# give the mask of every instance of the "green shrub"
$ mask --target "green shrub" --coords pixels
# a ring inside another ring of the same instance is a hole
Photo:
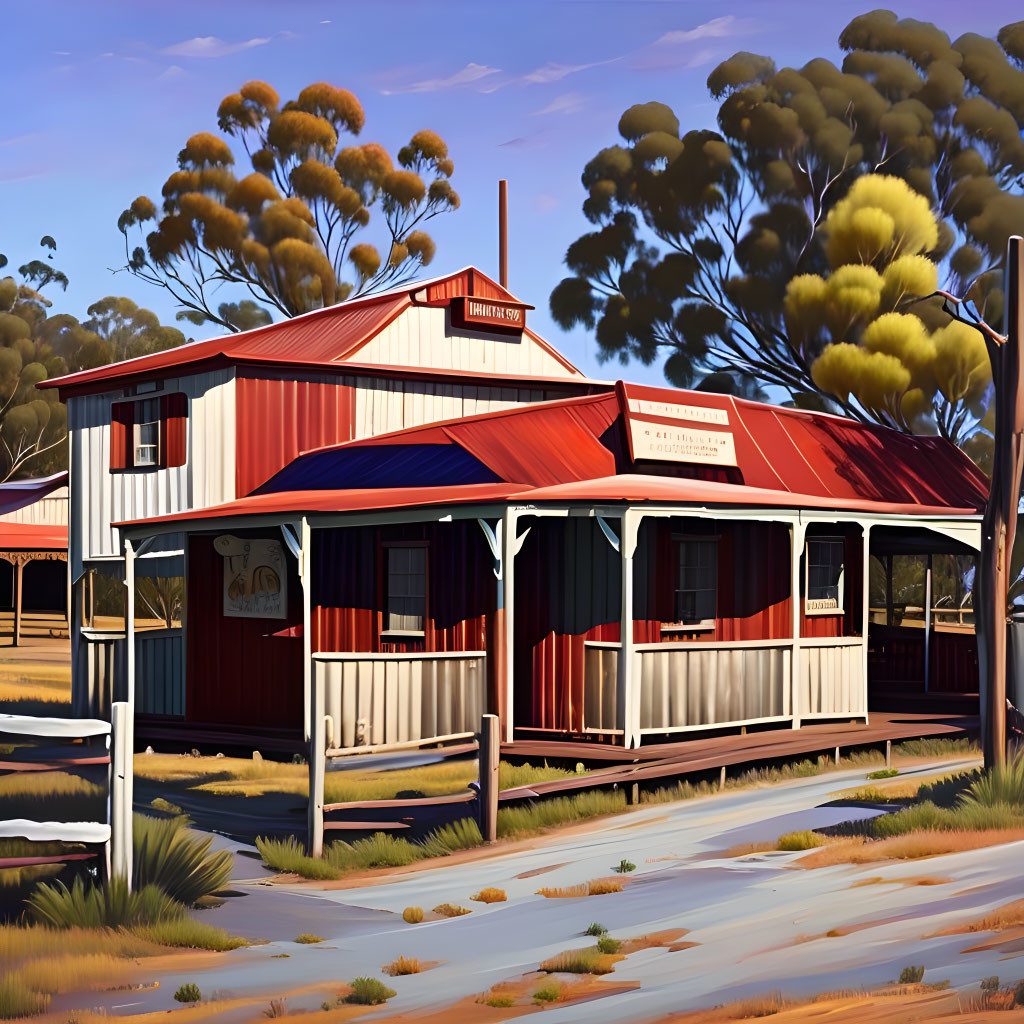
[[[157,797],[150,801],[150,806],[154,809],[173,816],[182,816],[184,812],[181,807],[168,801],[161,797]]]
[[[533,994],[534,1000],[540,1003],[556,1001],[560,996],[561,986],[556,980],[552,979],[536,990]]]
[[[607,935],[601,935],[597,941],[597,948],[601,954],[614,954],[618,952],[622,944],[622,940],[617,940]]]
[[[875,780],[895,777],[899,774],[898,770],[893,768],[894,769],[881,769],[868,773],[865,777],[869,780]]]
[[[953,813],[957,828],[971,830],[986,830],[1019,828],[1024,822],[1024,810],[1021,806],[1002,803],[987,804],[965,801],[954,809]]]
[[[184,915],[135,927],[132,931],[141,938],[165,946],[200,949],[216,951],[226,951],[249,945],[245,939],[230,934],[222,929]]]
[[[882,815],[874,819],[871,832],[878,838],[888,838],[901,835],[918,830],[947,830],[955,826],[955,814],[951,809],[938,807],[929,801],[914,804],[894,813]]]
[[[498,808],[498,837],[508,837],[536,831],[551,826],[619,812],[626,808],[625,792],[591,790],[569,796],[533,801],[521,805]]]
[[[961,755],[965,756],[980,755],[981,751],[976,741],[966,738],[954,738],[935,737],[912,740],[905,740],[893,746],[893,753],[907,757],[943,757],[951,755]]]
[[[1017,754],[1004,765],[992,768],[971,781],[961,802],[966,805],[972,804],[990,807],[1003,804],[1024,811],[1024,752]]]
[[[607,973],[612,969],[604,960],[603,955],[596,946],[584,949],[571,950],[560,953],[541,962],[538,969],[545,972],[555,973],[600,974]]]
[[[49,1003],[49,995],[39,993],[28,987],[16,976],[12,974],[0,978],[0,1019],[22,1018],[44,1013]]]
[[[584,934],[590,936],[595,936],[599,937],[607,934],[608,930],[605,926],[596,922],[592,922],[585,931]]]
[[[917,799],[921,801],[930,801],[940,807],[951,807],[958,803],[973,782],[981,777],[983,773],[981,769],[961,772],[930,782],[922,783],[918,790]]]
[[[195,1003],[200,1002],[202,998],[201,993],[198,987],[195,983],[184,983],[175,992],[173,998],[180,1003]]]
[[[396,991],[392,989],[376,978],[364,977],[357,977],[351,982],[352,990],[345,998],[345,1002],[363,1005],[376,1005],[384,1003],[388,999],[396,995]]]
[[[27,901],[31,916],[39,922],[57,928],[73,928],[129,927],[152,924],[182,917],[185,909],[173,900],[160,888],[150,885],[131,893],[123,879],[113,879],[104,887],[85,882],[81,875],[74,881],[70,889],[62,882],[40,884]]]
[[[278,871],[298,874],[306,878],[318,880],[333,880],[339,877],[339,870],[324,860],[307,856],[304,849],[293,835],[283,839],[257,837],[255,842],[263,860],[268,866]]]
[[[1024,1006],[1024,981],[1020,981],[1015,987],[1013,991],[1013,1006]]]
[[[475,819],[465,818],[441,827],[427,835],[419,844],[425,857],[435,857],[446,856],[457,850],[468,849],[481,845],[483,841],[478,824]]]
[[[991,976],[982,979],[979,985],[980,989],[984,992],[991,993],[997,992],[999,988],[999,976]]]
[[[505,1008],[513,1006],[515,1001],[511,996],[501,995],[493,995],[488,997],[484,1000],[485,1004],[491,1007],[498,1008]]]
[[[368,838],[349,843],[338,841],[325,850],[324,857],[328,864],[337,870],[363,870],[373,868],[406,866],[422,859],[424,855],[420,847],[403,838],[396,838],[386,833],[378,832]]]
[[[612,869],[616,872],[623,874],[633,872],[636,868],[636,864],[626,859],[622,859],[619,864]]]
[[[134,850],[133,887],[140,889],[148,885],[157,885],[174,900],[186,905],[194,905],[198,899],[226,886],[229,880],[233,864],[233,856],[228,850],[210,854],[212,835],[203,838],[188,832],[189,819],[183,816],[167,819],[154,818],[138,814],[133,817],[133,844]]]
[[[323,937],[322,937],[308,933],[299,934],[294,941],[301,944],[315,944],[324,941]]]
[[[925,968],[922,964],[918,966],[908,966],[903,968],[898,979],[898,984],[903,985],[908,985],[917,984],[922,981]]]
[[[825,845],[825,838],[811,830],[805,830],[787,833],[779,837],[777,844],[779,850],[788,852],[809,850]]]

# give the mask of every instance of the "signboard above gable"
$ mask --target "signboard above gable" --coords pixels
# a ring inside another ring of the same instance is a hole
[[[526,310],[534,307],[521,303],[489,298],[467,296],[453,298],[451,302],[451,318],[453,326],[470,329],[521,334],[526,327]]]
[[[708,464],[726,466],[738,466],[733,435],[730,431],[706,430],[679,424],[668,424],[629,417],[631,447],[634,460],[645,460]]]
[[[711,407],[649,401],[630,397],[628,404],[629,412],[645,416],[682,420],[729,426],[728,410]]]

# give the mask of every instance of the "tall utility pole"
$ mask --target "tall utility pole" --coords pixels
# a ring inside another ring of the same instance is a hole
[[[1006,763],[1006,700],[1008,595],[1011,557],[1015,537],[1024,455],[1024,360],[1021,349],[1024,338],[1024,238],[1013,236],[1008,240],[1005,287],[1006,301],[1005,338],[990,332],[984,334],[992,369],[995,407],[994,453],[989,497],[982,523],[982,537],[975,582],[975,610],[978,634],[982,743],[986,768]]]

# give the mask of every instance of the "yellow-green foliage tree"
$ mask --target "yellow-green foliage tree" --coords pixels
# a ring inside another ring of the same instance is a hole
[[[44,294],[44,288],[67,287],[67,277],[48,262],[33,260],[18,268],[19,279],[12,276],[0,277],[0,483],[15,477],[46,475],[67,467],[67,413],[55,390],[35,388],[40,381],[74,371],[91,368],[178,345],[187,340],[180,330],[161,325],[153,313],[122,297],[108,297],[89,307],[89,319],[83,322],[68,314],[51,313],[52,300]],[[50,236],[43,236],[42,245],[51,250],[57,247]],[[0,268],[6,266],[7,258],[0,254]]]
[[[395,162],[379,142],[344,145],[344,136],[358,136],[364,125],[364,109],[351,92],[323,82],[306,86],[295,99],[282,104],[276,91],[265,82],[251,81],[221,102],[217,120],[223,136],[201,131],[188,139],[178,158],[178,167],[162,186],[162,206],[141,195],[122,214],[117,224],[124,235],[129,270],[141,279],[167,289],[182,307],[179,317],[198,323],[213,322],[234,331],[251,322],[251,316],[238,316],[235,303],[213,307],[212,296],[224,283],[237,285],[252,299],[288,317],[404,281],[433,259],[436,244],[422,226],[434,216],[459,208],[459,198],[449,182],[454,168],[445,140],[430,130],[418,131],[398,152]],[[249,174],[236,170],[236,155],[225,136],[238,141],[253,169]],[[378,246],[362,240],[376,211]],[[128,233],[137,231],[143,244],[132,245]]]
[[[811,378],[819,388],[847,405],[853,402],[874,419],[904,430],[928,431],[934,423],[943,435],[962,441],[976,434],[990,402],[991,368],[981,333],[948,317],[936,299],[938,266],[930,256],[938,246],[938,224],[927,200],[899,177],[869,175],[859,178],[827,215],[822,230],[827,268],[823,273],[798,275],[788,282],[783,303],[785,324],[792,346],[811,362]]]
[[[687,127],[664,102],[641,103],[625,111],[618,124],[619,140],[596,153],[583,170],[584,214],[594,226],[570,245],[565,260],[571,274],[554,289],[550,302],[553,315],[566,329],[578,323],[594,330],[604,357],[663,363],[669,381],[684,387],[710,380],[736,391],[754,382],[784,391],[797,404],[828,408],[910,429],[940,431],[963,442],[976,422],[976,342],[963,358],[955,339],[968,337],[957,329],[937,337],[936,303],[924,311],[889,293],[901,275],[920,288],[926,269],[920,260],[901,263],[879,282],[891,251],[932,261],[941,288],[971,298],[981,317],[999,327],[1002,301],[1000,274],[1008,235],[1024,232],[1024,22],[1005,26],[994,40],[970,32],[953,41],[937,26],[880,10],[856,18],[841,32],[842,67],[818,57],[799,67],[778,68],[768,56],[739,52],[711,71],[707,88],[719,103],[717,132]],[[859,179],[874,174],[899,178],[931,208],[938,230],[924,241],[890,240],[886,218],[851,206],[845,233],[878,246],[848,253],[835,250],[839,221],[831,216]],[[806,274],[827,282],[831,301],[853,302],[853,311],[837,308],[830,321],[795,340],[789,336],[788,284]],[[886,320],[865,336],[870,317],[858,303],[878,295],[878,311],[919,316],[936,357],[913,356],[912,324]],[[852,386],[823,390],[811,370],[826,347],[842,341],[858,346],[858,352],[830,353],[829,361],[848,360]],[[877,393],[857,383],[868,353],[899,375]],[[900,346],[912,386],[903,389],[904,372],[882,359]],[[947,386],[956,409],[942,409]]]

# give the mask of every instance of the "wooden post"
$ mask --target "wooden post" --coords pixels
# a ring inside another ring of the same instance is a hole
[[[802,662],[800,644],[803,608],[802,597],[801,567],[806,531],[806,525],[799,521],[793,523],[791,529],[791,605],[792,617],[791,704],[792,726],[795,730],[801,726],[800,690],[802,679]]]
[[[111,743],[110,790],[108,802],[108,822],[111,832],[109,847],[110,878],[125,878],[130,889],[132,876],[132,827],[130,782],[132,771],[132,751],[129,743],[131,710],[127,701],[116,701],[111,703]]]
[[[19,647],[21,634],[23,595],[23,578],[24,562],[21,557],[18,557],[14,567],[14,614],[12,646]]]
[[[514,576],[514,560],[519,546],[517,512],[507,507],[503,516],[502,558],[504,615],[499,641],[503,646],[502,666],[504,687],[503,694],[503,704],[500,710],[504,740],[510,743],[514,740],[514,596],[513,590]]]
[[[500,746],[499,717],[493,714],[483,714],[479,739],[479,773],[480,831],[485,842],[494,842],[497,837],[497,819],[499,788],[499,762]]]
[[[321,857],[323,853],[324,825],[324,802],[327,738],[326,734],[325,691],[324,680],[313,675],[312,680],[312,699],[311,732],[308,748],[309,797],[307,811],[307,847],[311,857]]]
[[[620,625],[620,645],[617,672],[617,714],[618,726],[623,730],[623,745],[628,748],[638,748],[640,744],[640,707],[639,680],[634,677],[633,669],[634,637],[633,627],[634,613],[634,580],[633,563],[641,514],[635,509],[627,509],[622,516],[620,542],[621,588]]]
[[[837,745],[834,750],[834,765],[838,766],[840,762],[840,747]]]
[[[126,854],[125,871],[130,883],[131,875],[131,848],[133,828],[133,765],[136,674],[135,643],[135,565],[136,551],[131,540],[125,540],[126,630],[126,685],[124,721],[120,736],[123,747],[123,797],[121,826],[124,832]],[[150,542],[144,539],[142,547]]]
[[[981,548],[977,565],[974,602],[977,621],[982,744],[986,768],[1006,763],[1006,673],[1007,601],[1024,455],[1024,359],[1020,350],[1024,336],[1024,238],[1012,235],[1007,243],[1005,340],[986,332],[984,336],[992,369],[995,411],[994,446],[990,492],[982,522]]]
[[[727,770],[725,765],[722,765],[720,769],[719,790],[724,791],[726,786]]]
[[[501,179],[499,183],[499,283],[504,288],[508,288],[508,234],[507,211],[507,180]]]
[[[862,527],[862,642],[861,663],[862,675],[860,683],[861,687],[861,696],[863,703],[863,717],[866,724],[869,719],[868,664],[869,657],[870,607],[870,524],[864,523]]]
[[[928,694],[930,677],[932,637],[933,625],[932,621],[933,583],[933,558],[930,552],[926,557],[924,625],[924,692]]]
[[[886,769],[891,770],[892,744],[891,740],[886,740],[886,751],[885,755],[886,761]]]

